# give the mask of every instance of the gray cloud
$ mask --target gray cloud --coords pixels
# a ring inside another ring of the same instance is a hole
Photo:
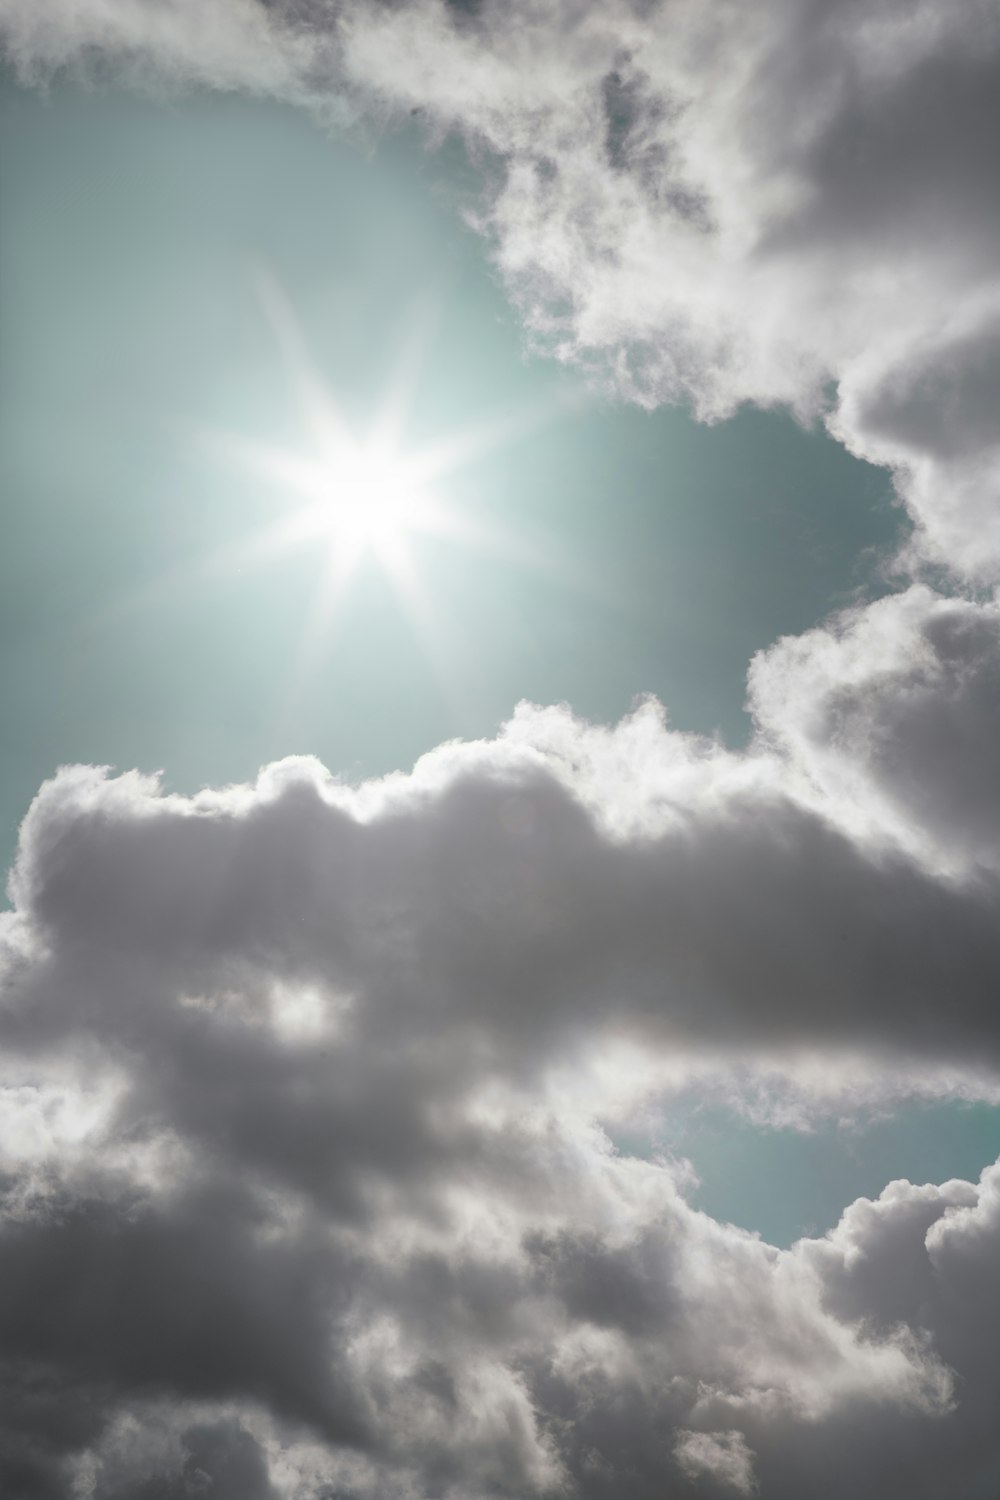
[[[562,711],[523,709],[498,742],[437,750],[412,773],[350,791],[307,760],[271,768],[256,787],[172,798],[150,781],[71,769],[44,788],[25,823],[5,930],[6,1206],[0,1238],[0,1339],[11,1381],[32,1373],[34,1430],[7,1445],[7,1485],[44,1496],[89,1471],[97,1493],[188,1494],[233,1472],[275,1494],[548,1493],[567,1485],[581,1496],[754,1492],[876,1495],[890,1481],[930,1498],[914,1433],[935,1432],[965,1476],[987,1460],[998,1370],[979,1337],[997,1233],[991,1184],[891,1190],[879,1206],[854,1205],[834,1235],[783,1253],[689,1208],[672,1167],[615,1154],[596,1121],[620,1105],[615,1047],[680,1075],[710,1055],[792,1073],[803,1047],[879,1057],[883,1070],[996,1067],[994,886],[987,875],[956,881],[830,796],[821,808],[802,751],[735,757],[669,732],[651,704],[613,731],[587,728]],[[869,1480],[833,1457],[844,1423],[888,1445]],[[624,1052],[626,1096],[643,1086]]]
[[[776,1050],[823,1043],[935,1055],[944,1062],[996,1057],[998,1037],[991,997],[1000,978],[995,879],[980,872],[957,884],[877,833],[854,834],[834,801],[811,804],[782,787],[801,767],[765,759],[729,762],[695,745],[672,787],[643,788],[641,763],[621,765],[596,783],[523,741],[440,752],[414,778],[388,786],[378,811],[359,816],[357,801],[307,762],[287,763],[258,795],[166,800],[140,780],[104,781],[98,773],[71,772],[42,792],[26,823],[13,888],[38,955],[25,965],[1,1024],[13,1042],[51,1046],[63,1032],[140,1044],[152,1026],[160,1051],[148,1087],[172,1108],[185,1095],[211,1119],[210,1077],[261,1075],[261,1089],[276,1088],[267,1149],[282,1150],[274,1129],[288,1091],[302,1115],[301,1134],[337,1120],[319,1060],[288,1058],[286,1086],[247,1016],[266,1006],[266,986],[310,986],[343,998],[341,1026],[360,1052],[387,1033],[396,1041],[364,1084],[352,1061],[341,1088],[383,1088],[399,1113],[390,1128],[351,1142],[373,1164],[408,1112],[408,1049],[432,1032],[438,1044],[420,1064],[445,1099],[461,1087],[462,1063],[484,1048],[500,1067],[536,1076],[551,1056],[589,1036],[623,1034],[666,1046]],[[610,815],[618,796],[617,774],[629,798],[646,795],[644,828],[616,837],[583,802],[588,794]],[[641,749],[670,761],[671,737],[648,710],[652,738]],[[571,754],[587,732],[563,714],[563,749]],[[684,779],[702,771],[698,796],[684,799]],[[285,1149],[305,1167],[302,1142],[292,1135]],[[940,1000],[950,996],[948,1029],[942,1030]]]
[[[977,867],[995,867],[1000,853],[996,746],[1000,740],[1000,612],[995,604],[943,597],[917,587],[860,611],[851,611],[831,626],[780,642],[753,662],[750,675],[751,701],[763,732],[781,746],[841,805],[849,798],[865,806],[869,816],[897,838],[923,850],[924,858],[970,874]]]

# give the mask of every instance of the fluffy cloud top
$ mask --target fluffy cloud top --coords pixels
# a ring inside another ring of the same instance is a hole
[[[999,1086],[998,608],[982,587],[997,575],[998,179],[993,161],[1000,85],[1000,13],[993,2],[794,0],[339,5],[315,0],[0,1],[0,39],[25,79],[72,69],[143,83],[241,88],[294,100],[337,120],[417,111],[434,133],[460,130],[485,170],[479,219],[533,336],[645,404],[684,398],[711,419],[747,400],[824,418],[851,449],[891,468],[917,526],[909,563],[944,562],[967,592],[948,598],[919,583],[763,653],[749,673],[757,736],[742,756],[670,731],[652,703],[612,730],[523,706],[495,742],[440,748],[409,775],[349,790],[308,759],[271,767],[255,786],[168,797],[154,780],[69,768],[41,790],[25,822],[1,937],[0,1489],[14,1497],[402,1500],[567,1494],[591,1500],[762,1494],[766,1500],[993,1497],[998,1473],[1000,1163],[974,1183],[898,1184],[848,1207],[832,1233],[782,1251],[690,1208],[678,1166],[618,1154],[602,1128],[678,1080],[725,1078],[757,1109],[762,1087],[793,1113],[921,1089],[994,1097]]]
[[[891,1186],[877,1204],[855,1203],[832,1235],[782,1252],[688,1207],[675,1166],[618,1155],[599,1124],[708,1058],[794,1074],[804,1049],[868,1056],[915,1076],[949,1063],[968,1091],[997,1074],[995,876],[977,861],[965,877],[891,841],[877,819],[859,832],[787,752],[737,757],[670,733],[652,704],[613,731],[587,728],[562,711],[522,710],[498,742],[435,751],[412,774],[350,791],[307,760],[276,765],[256,785],[181,799],[138,777],[70,769],[42,789],[24,825],[4,938],[5,1208],[0,1240],[0,1343],[14,1403],[2,1459],[13,1494],[194,1494],[202,1481],[280,1496],[549,1493],[641,1497],[663,1491],[881,1496],[889,1486],[936,1498],[943,1464],[970,1482],[992,1453],[1000,1329],[987,1328],[1000,1225],[1000,1164],[975,1185]]]

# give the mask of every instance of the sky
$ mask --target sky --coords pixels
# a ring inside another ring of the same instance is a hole
[[[1000,12],[993,0],[785,0],[329,3],[325,0],[0,0],[0,686],[0,839],[9,900],[0,924],[0,1491],[16,1500],[419,1500],[875,1497],[1000,1498],[1000,1034],[997,1027],[1000,713],[1000,193]]]

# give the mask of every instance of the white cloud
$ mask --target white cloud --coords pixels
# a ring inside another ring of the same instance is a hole
[[[824,411],[832,388],[831,426],[853,450],[892,468],[919,528],[919,547],[963,571],[994,575],[997,560],[996,313],[1000,293],[995,252],[1000,206],[993,160],[1000,88],[1000,23],[995,6],[759,0],[739,7],[691,3],[476,7],[475,19],[431,2],[353,11],[345,24],[347,74],[391,103],[420,108],[494,153],[503,166],[484,213],[502,269],[529,322],[563,357],[598,361],[624,393],[649,404],[688,397],[705,416],[724,415],[740,402],[786,403],[806,415]]]
[[[753,1457],[741,1432],[733,1431],[707,1433],[685,1432],[680,1434],[674,1452],[684,1472],[693,1479],[705,1474],[713,1475],[741,1495],[752,1495],[756,1488],[753,1476]]]
[[[44,7],[15,0],[0,0],[0,32],[7,57],[26,81],[41,81],[63,67],[90,76],[99,76],[109,62],[120,76],[136,84],[163,86],[203,85],[224,89],[244,89],[267,95],[304,97],[305,80],[318,59],[319,39],[294,34],[278,11],[254,0],[229,0],[206,7],[195,0],[155,0],[138,4],[131,0],[48,0]]]

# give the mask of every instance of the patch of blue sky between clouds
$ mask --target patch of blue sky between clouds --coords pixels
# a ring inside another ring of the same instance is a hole
[[[1000,1155],[1000,1108],[983,1102],[913,1101],[872,1118],[862,1113],[804,1128],[758,1123],[720,1104],[687,1101],[666,1104],[652,1131],[610,1132],[617,1147],[626,1154],[661,1156],[690,1162],[696,1176],[685,1191],[690,1202],[715,1218],[758,1233],[770,1243],[786,1248],[803,1236],[821,1236],[834,1227],[844,1206],[860,1197],[877,1198],[889,1182],[904,1178],[914,1183],[977,1180],[983,1165]]]
[[[780,634],[801,630],[861,589],[882,591],[878,567],[900,534],[885,475],[781,416],[750,411],[709,430],[677,411],[653,413],[565,399],[579,389],[574,377],[524,353],[523,337],[475,238],[456,213],[456,189],[415,140],[392,139],[371,156],[280,107],[199,97],[166,107],[127,96],[61,89],[46,99],[9,87],[4,97],[4,488],[8,497],[3,682],[8,701],[4,827],[7,841],[43,770],[64,759],[159,766],[181,788],[247,776],[270,757],[307,748],[352,778],[404,766],[444,737],[490,734],[520,698],[565,702],[598,721],[618,718],[639,692],[656,692],[678,726],[744,739],[743,687],[748,657]],[[254,291],[261,266],[282,285],[312,357],[351,417],[367,420],[400,354],[400,327],[426,326],[424,357],[410,419],[415,439],[536,408],[548,417],[447,482],[449,500],[533,543],[554,566],[540,569],[484,554],[471,572],[455,549],[428,547],[421,559],[449,650],[444,673],[427,663],[377,576],[365,576],[293,714],[278,711],[318,560],[307,553],[227,570],[198,571],[204,560],[273,516],[277,497],[263,484],[223,467],[199,439],[207,428],[288,445],[303,441],[299,411]]]

